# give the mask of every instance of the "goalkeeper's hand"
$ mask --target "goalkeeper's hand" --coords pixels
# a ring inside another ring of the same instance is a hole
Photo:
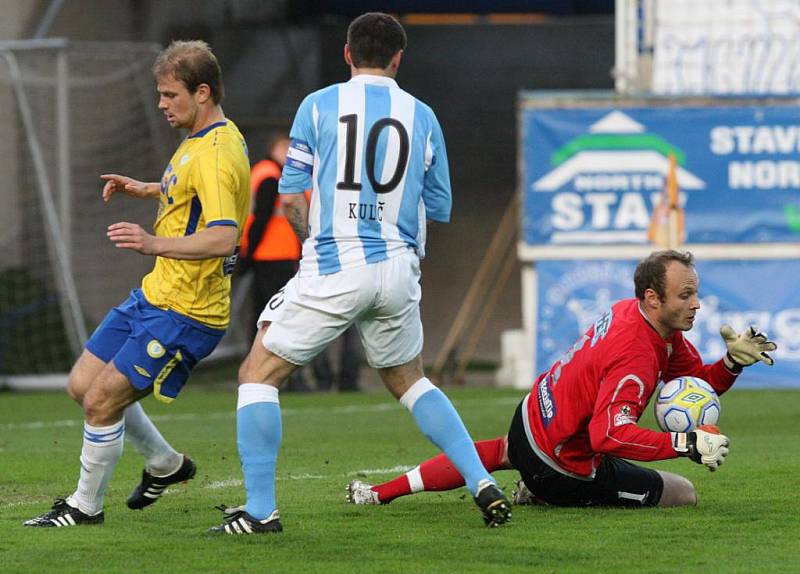
[[[718,428],[713,425],[703,425],[688,433],[673,433],[673,446],[680,455],[688,457],[696,463],[705,465],[711,471],[715,471],[724,461],[729,452],[729,446],[730,442],[727,436],[721,434]]]
[[[720,333],[727,347],[727,353],[723,359],[726,367],[735,372],[740,372],[743,368],[761,361],[769,365],[774,365],[774,360],[768,353],[777,349],[777,345],[773,342],[768,340],[767,334],[759,331],[752,325],[742,333],[737,334],[730,325],[723,325],[720,329]]]

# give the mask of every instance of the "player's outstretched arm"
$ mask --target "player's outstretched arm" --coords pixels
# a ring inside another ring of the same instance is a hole
[[[175,259],[195,260],[229,256],[233,254],[236,247],[237,237],[237,227],[225,225],[209,227],[189,236],[179,237],[162,237],[149,234],[138,224],[126,222],[120,222],[108,226],[107,236],[118,248],[131,249],[145,255],[155,255]]]
[[[737,334],[731,326],[723,325],[720,329],[720,333],[727,347],[727,352],[723,360],[728,368],[735,372],[739,372],[745,367],[750,366],[760,361],[770,366],[774,364],[774,360],[768,353],[777,350],[777,344],[769,340],[766,333],[759,331],[756,326],[751,325],[743,332]]]
[[[133,197],[142,198],[148,197],[155,198],[159,197],[160,191],[160,185],[157,183],[152,183],[139,181],[126,176],[115,174],[104,174],[99,177],[106,182],[102,191],[102,198],[107,203],[115,193],[124,193]]]

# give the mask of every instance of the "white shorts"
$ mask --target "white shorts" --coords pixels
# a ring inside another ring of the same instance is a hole
[[[358,330],[368,363],[376,369],[406,364],[422,352],[423,332],[419,309],[421,295],[419,258],[412,250],[405,253],[381,262],[344,270],[333,274],[307,277],[294,276],[285,287],[270,299],[258,319],[259,329],[266,323],[271,323],[262,341],[265,348],[295,365],[306,365],[354,322]]]

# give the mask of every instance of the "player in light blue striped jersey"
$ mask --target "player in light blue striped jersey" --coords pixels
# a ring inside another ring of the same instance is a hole
[[[452,202],[446,151],[442,132],[434,113],[428,106],[400,88],[391,76],[371,73],[356,73],[349,82],[331,86],[307,96],[298,110],[291,133],[292,139],[287,166],[282,175],[280,191],[284,194],[298,194],[314,186],[308,219],[310,241],[304,243],[300,276],[324,275],[390,258],[421,246],[417,236],[425,217],[438,222],[449,222]]]
[[[304,247],[298,274],[267,305],[259,320],[259,331],[250,353],[240,368],[237,413],[237,436],[247,498],[246,506],[228,509],[224,522],[211,530],[231,534],[282,531],[275,499],[275,467],[282,434],[278,389],[291,372],[309,361],[354,322],[357,326],[369,364],[377,369],[386,387],[411,413],[422,433],[446,454],[461,473],[488,526],[500,525],[510,519],[510,505],[483,466],[463,423],[447,397],[424,376],[421,358],[423,335],[420,313],[419,259],[424,248],[425,219],[449,222],[452,201],[445,144],[439,124],[431,108],[398,87],[395,78],[406,44],[405,32],[397,19],[382,13],[367,13],[352,21],[343,55],[353,74],[349,82],[333,85],[308,95],[299,107],[291,132],[292,143],[279,185],[285,212]],[[310,206],[302,192],[312,189]]]

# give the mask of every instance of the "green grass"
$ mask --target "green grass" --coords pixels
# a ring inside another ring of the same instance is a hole
[[[106,523],[102,526],[45,530],[23,528],[20,522],[48,509],[55,496],[71,493],[77,478],[82,418],[79,409],[62,394],[0,394],[0,572],[15,572],[348,572],[560,572],[797,572],[800,555],[797,478],[800,474],[800,448],[796,428],[800,391],[731,392],[723,398],[722,428],[732,439],[732,453],[721,470],[713,474],[686,460],[665,461],[654,466],[683,474],[695,483],[701,501],[697,508],[629,510],[517,507],[511,526],[488,531],[465,490],[404,497],[385,507],[353,507],[344,503],[344,485],[360,471],[371,482],[389,479],[396,472],[373,472],[401,465],[412,466],[435,452],[417,431],[407,413],[385,393],[282,395],[284,438],[278,469],[278,498],[285,530],[281,535],[245,537],[212,537],[203,531],[222,519],[214,504],[239,504],[243,498],[235,439],[235,390],[191,387],[170,407],[146,399],[145,407],[171,442],[194,457],[199,469],[195,481],[171,489],[155,506],[134,513],[124,506],[126,495],[139,478],[142,460],[128,444],[106,498]],[[521,391],[452,389],[448,390],[476,439],[504,434]],[[510,492],[516,473],[500,472],[499,483]]]

